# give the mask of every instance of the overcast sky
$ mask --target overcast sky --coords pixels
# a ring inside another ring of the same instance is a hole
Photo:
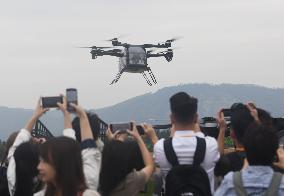
[[[86,0],[82,1],[74,0],[43,0],[7,1],[1,0],[0,15],[0,52],[1,66],[0,87],[1,91],[0,106],[28,108],[33,108],[38,96],[48,96],[57,95],[69,87],[77,87],[79,94],[79,101],[85,108],[98,108],[114,104],[129,98],[149,92],[153,92],[167,86],[190,83],[213,83],[256,84],[269,87],[284,87],[283,71],[284,59],[284,0],[178,0],[174,1],[168,0],[143,1],[135,0]],[[169,63],[163,58],[149,59],[149,64],[158,81],[157,85],[149,87],[140,74],[123,74],[118,83],[112,86],[108,85],[118,72],[118,58],[105,56],[92,61],[89,49],[80,49],[75,46],[108,46],[112,44],[103,41],[120,35],[126,35],[120,41],[131,43],[156,43],[164,41],[175,36],[183,36],[183,39],[177,41],[173,45],[181,48],[174,51],[174,59]]]

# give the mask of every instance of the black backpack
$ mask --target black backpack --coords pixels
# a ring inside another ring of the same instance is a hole
[[[197,141],[197,144],[194,156],[193,165],[179,165],[178,160],[173,148],[172,143],[172,138],[168,138],[168,139],[164,141],[164,149],[167,160],[171,163],[172,167],[168,173],[166,177],[165,192],[165,196],[188,196],[192,195],[197,196],[211,196],[211,190],[208,175],[204,169],[199,165],[204,161],[206,147],[206,143],[204,138],[196,137]]]
[[[3,160],[0,166],[0,195],[3,196],[10,196],[8,187],[7,172],[7,168],[4,163],[4,162]]]

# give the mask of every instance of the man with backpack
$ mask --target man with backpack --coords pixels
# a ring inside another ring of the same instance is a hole
[[[256,108],[254,104],[253,105],[249,104],[246,105],[241,103],[234,103],[231,107],[231,126],[230,135],[234,142],[235,148],[236,146],[235,150],[236,151],[221,155],[220,159],[217,162],[214,171],[215,176],[222,177],[222,178],[231,171],[239,171],[242,169],[246,155],[243,143],[243,138],[246,132],[249,125],[255,122],[267,125],[272,126],[272,118],[268,112],[260,108]],[[224,140],[224,136],[222,139]]]
[[[284,195],[284,179],[281,173],[274,172],[272,168],[273,163],[277,154],[278,143],[278,139],[273,128],[258,123],[254,123],[250,125],[245,133],[243,140],[243,144],[246,152],[246,157],[248,162],[248,166],[245,166],[242,171],[232,172],[228,173],[225,177],[220,186],[217,190],[214,195],[217,196],[221,196],[225,195],[232,196],[260,195],[265,196]],[[279,163],[283,168],[283,152],[280,157],[278,152]],[[278,150],[283,151],[282,149]]]
[[[214,170],[215,164],[219,158],[218,146],[216,140],[212,137],[204,136],[204,134],[200,131],[198,123],[197,104],[198,100],[184,92],[180,92],[170,97],[170,105],[171,113],[170,117],[173,128],[172,138],[166,139],[160,139],[154,146],[154,154],[156,163],[159,165],[164,178],[166,179],[166,195],[191,195],[189,194],[200,195],[205,194],[205,196],[214,192]]]

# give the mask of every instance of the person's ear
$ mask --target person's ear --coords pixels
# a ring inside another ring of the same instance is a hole
[[[176,122],[173,114],[171,112],[170,117],[171,124],[175,124],[175,122]]]
[[[195,114],[194,115],[194,119],[193,120],[194,124],[198,123],[198,117],[199,117],[197,113]]]

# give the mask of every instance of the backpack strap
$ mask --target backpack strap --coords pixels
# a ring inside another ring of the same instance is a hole
[[[235,191],[237,196],[247,196],[247,193],[243,186],[242,177],[241,172],[239,171],[235,172],[233,174],[233,182]]]
[[[164,151],[167,159],[171,164],[173,166],[179,165],[178,159],[174,151],[172,144],[172,137],[169,138],[165,140],[164,141]]]
[[[265,194],[264,195],[264,196],[277,195],[278,195],[279,188],[282,178],[283,175],[282,174],[278,172],[274,172],[274,173],[271,180],[270,184]]]
[[[203,161],[205,156],[206,148],[206,143],[205,139],[200,137],[196,137],[197,141],[196,149],[195,152],[193,161],[193,165],[200,165]]]
[[[204,138],[196,137],[197,141],[196,149],[194,155],[193,161],[193,165],[200,165],[203,161],[205,156],[206,146],[206,142]],[[175,152],[173,148],[172,141],[172,137],[169,138],[165,140],[164,141],[164,151],[167,159],[171,164],[173,166],[179,165],[178,159]]]

